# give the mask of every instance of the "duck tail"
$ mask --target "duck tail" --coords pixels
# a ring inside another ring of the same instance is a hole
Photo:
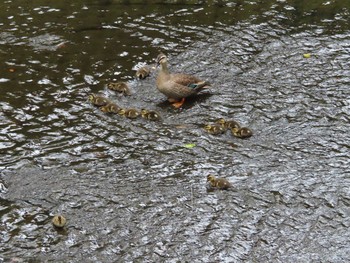
[[[200,81],[202,82],[192,83],[187,86],[189,87],[197,92],[201,91],[203,89],[208,88],[210,87],[210,83],[206,81]]]

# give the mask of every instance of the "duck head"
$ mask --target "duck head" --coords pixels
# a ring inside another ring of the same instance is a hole
[[[149,111],[145,109],[141,109],[141,112],[140,112],[143,117],[145,117],[149,112]]]
[[[161,53],[157,56],[156,61],[157,65],[159,65],[167,62],[167,58],[165,54]]]
[[[225,126],[226,122],[225,119],[221,118],[217,120],[216,123],[222,125],[220,126]]]
[[[214,175],[210,174],[207,176],[207,181],[211,183],[214,183],[216,179]]]
[[[90,102],[93,102],[96,97],[96,95],[94,94],[89,94],[88,99]]]

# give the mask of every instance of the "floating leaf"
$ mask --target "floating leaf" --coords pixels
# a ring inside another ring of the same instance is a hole
[[[190,149],[194,148],[196,145],[197,144],[191,143],[187,143],[189,144],[185,144],[184,147]]]
[[[307,53],[303,54],[303,57],[306,58],[310,58],[311,56],[311,54],[310,53]]]

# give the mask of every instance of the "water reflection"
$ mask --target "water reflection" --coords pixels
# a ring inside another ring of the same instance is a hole
[[[97,262],[138,261],[242,262],[247,261],[318,261],[337,262],[348,261],[349,191],[348,172],[349,126],[349,61],[348,6],[346,2],[265,1],[261,3],[249,1],[213,1],[206,5],[193,2],[164,4],[140,1],[123,2],[115,1],[76,1],[72,3],[38,1],[30,4],[19,1],[7,1],[0,11],[6,19],[0,22],[1,67],[0,132],[1,170],[0,185],[1,237],[1,261],[55,260],[79,263],[88,256]],[[190,101],[179,111],[172,109],[155,87],[155,74],[144,80],[134,79],[135,65],[151,64],[160,50],[168,54],[171,71],[191,73],[215,83],[210,92]],[[86,98],[91,92],[103,94],[124,107],[147,108],[161,112],[162,121],[131,120],[118,116],[105,114],[90,104]],[[254,136],[246,140],[235,138],[228,132],[219,136],[208,135],[203,129],[204,125],[221,117],[233,119],[253,130]],[[229,179],[234,185],[233,191],[207,191],[205,180],[209,172]],[[109,81],[127,81],[133,92],[130,97],[119,96],[105,87]],[[67,227],[60,233],[51,227],[51,218],[58,212],[68,218]],[[303,58],[304,53],[311,53],[311,58]]]

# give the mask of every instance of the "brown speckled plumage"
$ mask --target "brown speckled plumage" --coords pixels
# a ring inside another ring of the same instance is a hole
[[[131,95],[130,89],[127,83],[125,82],[111,82],[107,84],[108,89],[115,91],[116,91],[125,95]]]
[[[209,182],[210,186],[210,187],[215,188],[226,190],[232,187],[231,183],[227,180],[223,178],[215,178],[215,176],[211,174],[210,173],[207,177],[207,181]]]
[[[90,94],[88,98],[90,102],[94,105],[99,107],[104,106],[110,103],[110,100],[102,96],[94,94]]]
[[[233,128],[231,129],[232,135],[236,136],[235,137],[241,138],[245,139],[243,138],[248,138],[252,136],[253,134],[253,133],[249,128],[245,127],[240,127],[242,128]]]
[[[185,74],[170,74],[167,65],[167,58],[164,54],[160,54],[157,59],[158,63],[160,64],[160,68],[156,82],[158,90],[170,99],[176,101],[194,95],[198,93],[204,89],[208,88],[210,84],[208,82],[200,80],[200,79],[194,76],[189,75]]]

